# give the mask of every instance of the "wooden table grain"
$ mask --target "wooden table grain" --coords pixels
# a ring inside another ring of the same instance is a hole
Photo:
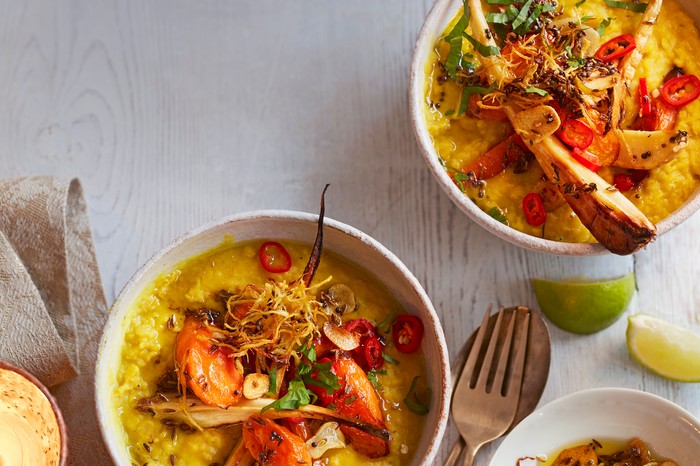
[[[415,38],[432,2],[399,0],[332,2],[306,0],[253,2],[229,0],[30,0],[23,2],[2,1],[0,7],[0,174],[4,177],[35,175],[79,176],[85,188],[104,285],[110,302],[141,263],[177,235],[216,217],[257,209],[288,209],[315,212],[320,189],[330,181],[326,215],[364,230],[397,254],[415,274],[430,295],[443,323],[450,353],[454,354],[479,321],[487,304],[536,306],[530,278],[572,276],[607,277],[635,271],[638,290],[628,312],[646,312],[699,332],[700,287],[695,284],[700,271],[700,216],[696,216],[632,257],[603,256],[588,258],[556,257],[523,250],[490,235],[463,215],[440,190],[423,161],[412,133],[407,102],[408,71]],[[610,328],[593,336],[575,336],[551,327],[553,354],[551,375],[540,404],[584,388],[610,386],[636,388],[660,395],[700,416],[700,394],[697,385],[674,383],[652,375],[633,361],[625,349],[625,318]],[[450,426],[437,461],[443,458],[457,434]],[[482,450],[476,464],[485,465],[498,442]]]

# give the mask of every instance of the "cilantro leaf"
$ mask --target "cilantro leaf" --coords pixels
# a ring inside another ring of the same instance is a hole
[[[508,226],[510,224],[509,223],[502,209],[497,206],[493,206],[487,213],[487,214],[496,220]]]
[[[319,387],[325,390],[330,395],[340,388],[339,379],[331,370],[332,362],[327,362],[314,365],[314,378],[310,374],[302,376],[302,379],[305,385],[309,386],[310,385]]]
[[[368,371],[370,372],[367,372],[368,379],[372,385],[375,389],[379,388],[379,383],[376,372],[372,371]]]
[[[636,1],[637,0],[627,1],[609,0],[605,0],[605,3],[609,6],[615,8],[619,8],[639,13],[643,13],[649,4]]]
[[[310,403],[312,393],[307,389],[302,380],[298,376],[290,381],[288,391],[286,395],[266,406],[261,410],[261,414],[270,409],[281,410],[293,410]]]
[[[270,371],[269,375],[270,381],[270,388],[268,392],[265,394],[268,396],[275,396],[277,393],[277,366],[275,365]]]

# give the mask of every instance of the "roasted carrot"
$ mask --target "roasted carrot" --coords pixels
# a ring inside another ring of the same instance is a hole
[[[349,355],[340,353],[332,367],[333,372],[340,378],[341,388],[334,393],[334,405],[339,413],[354,417],[359,420],[371,423],[379,427],[385,427],[380,400],[365,372]],[[370,458],[376,458],[388,455],[390,450],[389,442],[352,427],[341,426],[341,430],[350,441],[354,449],[360,453]]]
[[[286,428],[270,420],[257,415],[252,415],[244,422],[242,432],[246,447],[255,460],[256,464],[268,466],[306,465],[311,466],[312,460],[304,441],[299,437]]]
[[[224,408],[234,405],[240,400],[242,394],[243,376],[235,367],[235,361],[229,348],[217,345],[213,339],[214,335],[214,329],[193,317],[188,317],[185,321],[183,328],[177,335],[175,349],[175,358],[178,365],[179,378],[200,400],[209,405]]]
[[[466,174],[473,173],[474,180],[483,180],[491,178],[503,172],[506,168],[519,159],[525,156],[528,152],[519,135],[513,134],[480,156],[473,162],[462,168],[462,171]]]

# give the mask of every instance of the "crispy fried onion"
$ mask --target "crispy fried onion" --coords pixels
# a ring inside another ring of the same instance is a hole
[[[329,282],[333,277],[331,277],[308,288],[301,279],[290,282],[269,280],[262,288],[251,284],[238,293],[231,295],[226,301],[226,313],[224,317],[224,329],[216,334],[219,346],[226,346],[232,349],[234,357],[239,358],[249,355],[251,351],[257,356],[258,361],[268,359],[275,364],[287,364],[293,357],[297,362],[300,356],[298,352],[310,339],[320,335],[320,330],[324,323],[332,319],[330,311],[315,298],[315,290]]]

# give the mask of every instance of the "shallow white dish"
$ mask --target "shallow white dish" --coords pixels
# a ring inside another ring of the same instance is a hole
[[[267,238],[294,240],[312,245],[316,235],[318,215],[288,211],[258,211],[224,218],[207,224],[180,237],[164,248],[141,267],[122,290],[111,309],[99,347],[96,374],[96,398],[98,417],[103,437],[115,464],[122,466],[131,466],[132,462],[124,442],[123,430],[112,407],[111,392],[116,383],[116,372],[122,351],[125,316],[145,286],[161,274],[172,269],[181,261],[217,246],[230,234],[237,241]],[[427,376],[433,390],[433,403],[425,422],[424,431],[412,465],[432,465],[447,423],[451,381],[448,355],[443,332],[437,315],[427,295],[415,277],[397,257],[374,239],[351,226],[326,218],[324,224],[324,250],[333,251],[374,274],[393,294],[408,313],[420,316],[426,328],[422,345],[427,362]]]
[[[637,390],[621,388],[600,388],[581,391],[556,400],[539,409],[523,420],[504,440],[491,460],[490,466],[516,465],[519,458],[546,454],[551,460],[562,450],[578,442],[587,443],[592,439],[601,440],[629,440],[635,436],[651,444],[654,453],[662,457],[673,459],[681,466],[692,466],[700,456],[700,421],[679,406],[661,397]],[[522,461],[521,466],[534,466],[537,461]]]
[[[463,3],[462,0],[437,0],[427,16],[418,36],[411,65],[409,87],[409,103],[412,123],[415,135],[424,158],[430,170],[440,186],[459,209],[481,226],[495,235],[516,245],[537,251],[554,254],[579,256],[600,255],[610,253],[598,243],[572,243],[549,240],[532,236],[514,229],[496,220],[482,210],[464,194],[460,190],[450,178],[441,164],[426,125],[424,114],[425,102],[425,64],[434,47],[435,42],[440,38],[448,23],[452,20]],[[684,221],[700,208],[700,188],[677,210],[657,224],[657,238]],[[684,9],[694,20],[696,25],[700,25],[700,8],[697,8],[696,0],[678,0]]]

